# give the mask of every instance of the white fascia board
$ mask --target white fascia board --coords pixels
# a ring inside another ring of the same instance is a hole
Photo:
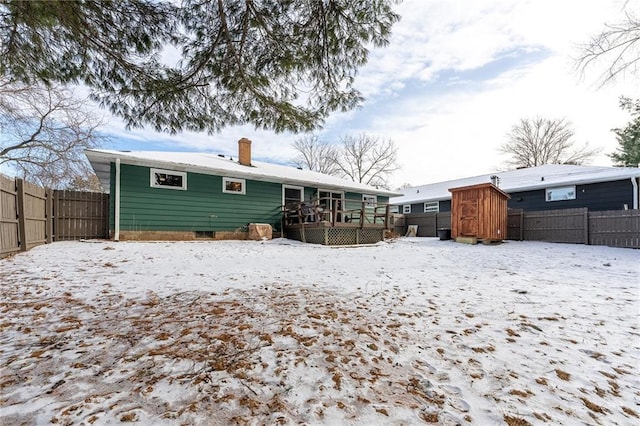
[[[325,182],[275,176],[256,172],[246,173],[239,170],[232,170],[224,168],[218,168],[211,166],[205,166],[169,161],[165,161],[153,159],[146,159],[133,156],[128,156],[126,152],[109,152],[90,150],[84,151],[92,164],[96,160],[100,160],[108,162],[114,162],[115,158],[119,158],[123,164],[127,164],[146,167],[160,167],[171,170],[200,173],[201,174],[242,178],[251,180],[294,185],[301,185],[314,188],[320,187],[333,190],[350,191],[359,193],[372,194],[393,197],[401,194],[394,192],[367,187],[360,187],[347,184],[334,184]]]

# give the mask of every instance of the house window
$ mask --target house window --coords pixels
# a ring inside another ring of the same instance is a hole
[[[406,214],[410,214],[411,212],[411,205],[403,205],[403,213]]]
[[[564,186],[566,187],[547,188],[545,191],[545,200],[548,202],[552,201],[571,200],[576,199],[576,191],[575,186]]]
[[[304,187],[283,185],[283,206],[287,206],[294,205],[303,201],[304,191]]]
[[[439,202],[437,201],[433,202],[428,202],[424,203],[424,211],[425,213],[432,212],[438,213],[439,211]]]
[[[150,169],[150,187],[161,188],[183,190],[187,190],[187,175],[185,172],[181,172],[157,169]]]
[[[365,207],[376,207],[377,205],[377,196],[373,195],[367,195],[363,194],[362,199],[363,202]]]
[[[222,191],[225,193],[240,194],[246,194],[246,184],[244,179],[240,179],[234,178],[223,177]]]

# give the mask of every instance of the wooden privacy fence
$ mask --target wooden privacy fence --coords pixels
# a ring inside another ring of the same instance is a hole
[[[443,212],[441,213],[425,213],[413,214],[404,216],[405,220],[405,229],[410,225],[418,225],[417,234],[418,237],[433,237],[437,236],[437,229],[451,229],[451,212]]]
[[[108,194],[100,193],[64,190],[53,190],[53,225],[55,241],[100,238],[107,238],[109,234],[109,199]]]
[[[21,251],[25,251],[37,245],[54,241],[108,237],[108,194],[87,192],[54,190],[43,188],[20,179],[13,179],[0,174],[0,258]]]
[[[589,211],[585,208],[526,212],[521,210],[509,209],[507,219],[507,240],[522,240],[599,245],[627,248],[640,248],[640,210]],[[404,235],[409,225],[418,225],[418,237],[437,237],[437,229],[451,228],[451,213],[447,212],[404,215],[397,215],[396,225],[402,223],[400,218],[404,219],[403,227],[396,228],[396,233]]]
[[[509,210],[508,217],[508,239],[572,243],[629,248],[640,248],[640,210],[618,210],[589,212],[587,208],[579,208],[575,209],[567,209],[529,212],[518,210]]]
[[[52,204],[51,199],[51,193],[36,185],[26,182],[21,179],[13,180],[0,175],[0,257],[19,251],[24,251],[42,243],[51,242],[52,233],[51,222],[48,218],[48,210]]]

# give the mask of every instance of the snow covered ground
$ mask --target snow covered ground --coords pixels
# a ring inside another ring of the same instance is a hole
[[[466,424],[579,424],[628,425],[640,423],[640,250],[513,241],[494,246],[460,244],[429,238],[401,238],[371,246],[332,248],[280,239],[262,242],[61,242],[39,247],[0,262],[0,424],[110,424],[129,421],[141,424],[351,424],[355,425]]]

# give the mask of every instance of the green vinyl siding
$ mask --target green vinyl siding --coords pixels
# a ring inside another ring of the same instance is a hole
[[[222,176],[218,176],[187,172],[187,190],[150,187],[150,168],[145,167],[121,164],[120,213],[120,229],[136,231],[224,231],[244,230],[248,223],[267,223],[279,230],[281,216],[282,184],[275,183],[246,180],[246,194],[222,193]],[[112,164],[112,189],[115,183],[115,171]]]

